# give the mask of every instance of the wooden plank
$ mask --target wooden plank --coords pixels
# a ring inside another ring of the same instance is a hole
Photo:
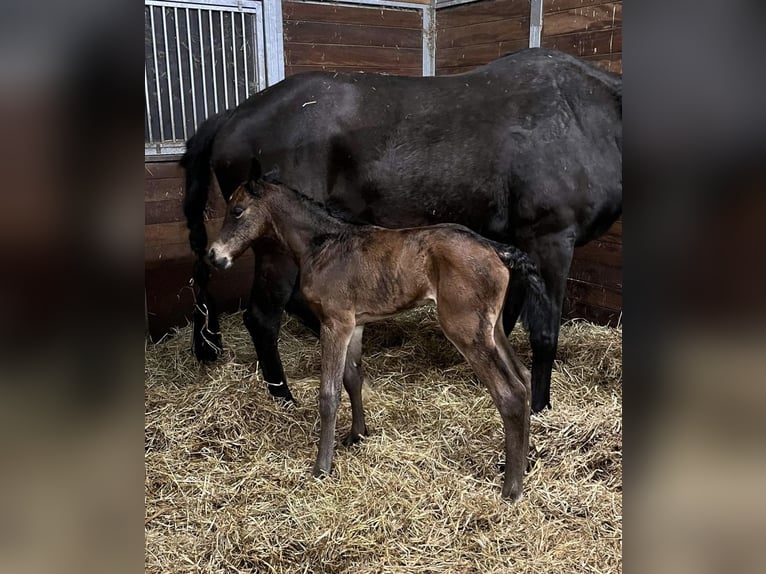
[[[165,178],[155,179],[145,178],[144,182],[145,202],[152,202],[172,200],[182,201],[184,196],[184,190],[185,184],[182,178],[176,177],[174,178]]]
[[[418,49],[370,47],[352,47],[320,45],[285,43],[285,65],[342,66],[372,68],[398,67],[405,68],[422,68],[422,49]]]
[[[507,19],[496,21],[484,22],[457,28],[449,28],[437,34],[437,52],[442,49],[456,47],[472,46],[473,45],[516,40],[528,40],[529,34],[529,18],[524,17],[513,19]]]
[[[574,253],[574,258],[596,262],[614,267],[622,267],[622,245],[620,244],[605,242],[598,240],[594,240],[583,246],[575,248]]]
[[[574,300],[579,303],[597,306],[607,309],[618,310],[622,310],[622,295],[621,291],[603,286],[577,280],[570,278],[567,283],[566,295],[570,300]]]
[[[294,2],[283,2],[283,18],[284,22],[295,21],[332,22],[342,24],[381,26],[400,29],[407,28],[422,31],[422,18],[419,10],[390,9],[377,7],[364,7],[334,6],[326,4],[313,4]]]
[[[335,23],[294,21],[284,23],[284,43],[305,43],[321,45],[369,46],[415,48],[422,50],[423,39],[421,30],[393,28],[376,26],[342,25]]]
[[[622,246],[622,220],[618,219],[602,236],[598,238],[599,241],[618,244]]]
[[[602,325],[616,326],[621,319],[621,310],[604,309],[598,306],[585,304],[572,300],[565,299],[562,316],[563,319],[584,319],[597,324]]]
[[[457,6],[437,9],[437,37],[444,30],[451,28],[471,25],[484,22],[507,20],[520,17],[529,17],[530,10],[528,0],[491,0]]]
[[[394,75],[416,77],[422,76],[422,68],[408,68],[386,67],[370,69],[369,67],[365,70],[359,67],[347,66],[329,66],[307,65],[285,65],[285,75],[290,76],[299,73],[321,71],[347,73],[360,73]]]
[[[548,15],[552,13],[580,8],[580,9],[608,3],[603,0],[544,0],[543,5],[544,22]],[[617,3],[622,4],[622,2],[618,2]]]
[[[621,52],[622,50],[622,32],[621,28],[617,28],[591,32],[584,32],[554,36],[542,37],[542,47],[556,49],[578,56],[586,56],[599,54]]]
[[[472,46],[438,49],[436,59],[437,69],[445,67],[452,67],[485,64],[501,56],[527,46],[529,41],[525,39],[513,41],[484,44]]]
[[[615,73],[622,74],[622,52],[619,52],[611,54],[604,54],[593,56],[586,56],[582,58],[592,63],[603,70]]]
[[[618,291],[622,291],[622,268],[610,266],[597,262],[575,258],[570,268],[569,278],[610,288]]]
[[[145,162],[144,179],[151,179],[174,178],[184,178],[184,171],[177,162],[173,161],[173,162],[164,161],[162,162]]]
[[[576,32],[618,28],[622,28],[622,2],[615,2],[583,8],[578,8],[552,13],[544,16],[542,33],[543,37]]]

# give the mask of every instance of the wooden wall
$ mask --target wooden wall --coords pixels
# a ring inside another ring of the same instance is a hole
[[[378,7],[362,7],[336,6],[283,1],[285,65],[286,75],[307,71],[322,70],[345,72],[363,71],[413,76],[422,76],[422,18],[420,10],[382,9]]]
[[[543,26],[541,43],[543,47],[558,49],[590,61],[609,71],[622,73],[622,2],[603,2],[603,0],[544,0],[543,9]]]
[[[436,71],[438,75],[458,73],[469,70],[493,60],[505,54],[527,46],[529,41],[529,16],[530,10],[528,0],[486,0],[478,2],[437,10]]]
[[[470,70],[512,51],[529,46],[529,0],[482,0],[478,2],[437,10],[437,75],[452,74]],[[622,73],[622,2],[605,2],[601,0],[544,0],[543,17],[542,46],[556,49],[582,57],[609,71]],[[614,324],[619,320],[622,307],[622,222],[618,221],[602,238],[576,250],[566,292],[564,315],[569,318],[582,317],[596,322]]]

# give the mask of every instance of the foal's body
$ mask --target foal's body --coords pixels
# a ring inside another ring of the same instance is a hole
[[[461,226],[448,224],[395,230],[340,221],[305,196],[282,186],[261,181],[240,186],[232,197],[220,237],[210,249],[210,259],[224,269],[258,237],[271,234],[287,249],[299,266],[302,295],[321,322],[320,334],[322,361],[320,397],[321,435],[315,475],[331,472],[336,416],[342,382],[351,398],[352,426],[347,441],[354,442],[367,433],[362,402],[361,348],[364,324],[397,314],[428,300],[436,302],[438,319],[445,334],[469,362],[483,384],[487,386],[504,422],[506,461],[503,495],[515,499],[520,497],[528,447],[530,385],[529,372],[517,361],[502,328],[502,311],[510,276],[508,265],[517,266],[522,275],[530,275],[532,289],[542,293],[543,288],[526,256],[514,248],[493,243]]]

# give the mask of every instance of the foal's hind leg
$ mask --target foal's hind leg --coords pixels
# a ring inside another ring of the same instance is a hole
[[[291,258],[286,254],[281,246],[271,239],[263,239],[252,245],[255,256],[255,274],[249,304],[244,314],[244,323],[252,338],[264,380],[272,397],[291,403],[295,402],[288,386],[279,354],[277,342],[284,308],[292,292],[294,283],[297,279],[297,268]]]
[[[440,324],[445,334],[467,360],[481,381],[487,388],[502,418],[504,427],[506,462],[502,495],[515,501],[522,496],[523,477],[527,464],[527,442],[525,435],[528,398],[524,383],[516,377],[495,343],[494,326],[499,317],[491,318],[476,310],[461,310],[460,304],[446,306],[441,299],[437,311]]]
[[[352,423],[350,432],[343,441],[344,445],[349,446],[360,441],[363,436],[367,436],[368,432],[365,422],[365,417],[362,399],[363,369],[361,361],[362,347],[363,326],[357,326],[348,345],[343,381],[344,386],[349,396],[352,410]]]

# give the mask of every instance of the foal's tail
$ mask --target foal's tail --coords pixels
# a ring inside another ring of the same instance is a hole
[[[526,253],[515,247],[508,245],[496,244],[495,248],[501,260],[508,266],[512,273],[520,273],[527,286],[526,294],[527,308],[533,310],[550,308],[549,298],[543,281],[537,266]],[[527,327],[531,333],[543,333],[547,325],[542,320],[542,314],[535,312],[528,312],[525,314]]]
[[[185,153],[179,162],[185,171],[185,195],[183,208],[189,230],[189,241],[196,258],[193,271],[193,280],[196,287],[196,299],[193,314],[194,327],[193,336],[193,347],[195,356],[202,361],[214,361],[222,351],[222,343],[218,318],[214,300],[208,290],[210,271],[205,259],[207,248],[207,235],[204,223],[204,216],[211,179],[211,168],[210,161],[214,139],[219,129],[232,114],[234,110],[226,110],[210,117],[201,124],[194,135],[187,141]]]

